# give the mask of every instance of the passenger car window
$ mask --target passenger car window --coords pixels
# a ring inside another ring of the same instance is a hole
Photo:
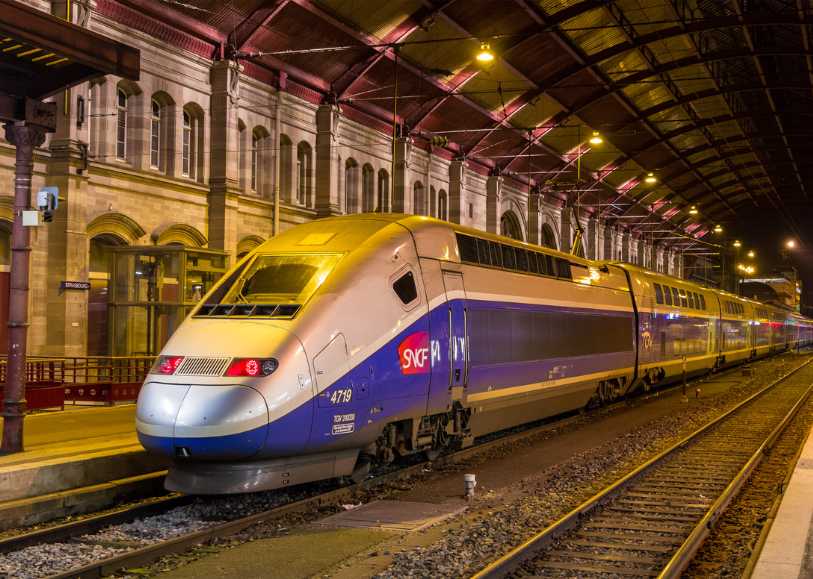
[[[410,303],[417,299],[417,289],[413,275],[410,270],[396,280],[392,285],[393,289],[399,298],[405,305]]]
[[[673,303],[672,296],[669,286],[663,286],[664,296],[664,300],[666,305],[670,305],[670,307]]]
[[[692,309],[695,309],[694,296],[693,292],[687,292],[688,307]]]
[[[495,242],[489,241],[489,245],[491,257],[491,264],[494,266],[501,267],[503,262],[502,259],[502,254],[501,250],[500,245]]]
[[[490,257],[488,242],[485,240],[477,239],[477,246],[479,263],[486,266],[491,265],[491,255]]]
[[[677,288],[671,287],[671,290],[673,298],[673,305],[679,307],[680,305],[680,297]]]
[[[515,248],[511,246],[507,245],[502,245],[503,267],[507,269],[516,269],[516,263]]]
[[[570,262],[565,259],[561,258],[556,258],[557,266],[557,276],[561,278],[572,279],[572,275],[570,266]]]
[[[525,249],[517,248],[516,251],[517,269],[521,271],[527,272],[529,271],[528,258],[528,253]]]
[[[656,299],[656,303],[661,304],[663,303],[663,293],[660,284],[656,283],[655,282],[654,287]]]
[[[477,240],[472,237],[462,235],[458,235],[457,238],[461,261],[472,263],[478,263],[477,244]]]

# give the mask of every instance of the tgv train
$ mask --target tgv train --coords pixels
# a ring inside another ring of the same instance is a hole
[[[637,388],[646,388],[678,378],[683,371],[694,374],[812,342],[813,323],[798,315],[627,264],[592,261],[429,218],[399,215],[364,214],[320,220],[293,228],[261,245],[225,275],[169,340],[141,390],[137,410],[137,432],[144,447],[173,459],[165,485],[172,490],[203,494],[250,492],[340,476],[363,476],[370,463],[418,452],[435,453],[451,445],[469,445],[476,436],[596,403],[607,403]]]

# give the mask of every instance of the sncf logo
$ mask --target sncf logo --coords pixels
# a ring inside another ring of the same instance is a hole
[[[428,332],[424,331],[420,331],[412,334],[403,340],[398,348],[401,372],[406,375],[428,373],[430,370],[430,359],[429,336]]]

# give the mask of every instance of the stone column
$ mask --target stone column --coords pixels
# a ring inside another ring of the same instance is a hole
[[[51,157],[47,165],[47,185],[58,187],[60,200],[52,222],[46,225],[47,229],[47,275],[45,282],[47,333],[45,337],[44,354],[54,356],[82,356],[86,355],[87,329],[87,311],[88,291],[61,291],[60,284],[64,281],[87,281],[89,254],[86,208],[89,188],[84,156],[87,136],[86,128],[77,126],[76,98],[79,92],[84,92],[84,86],[69,89],[67,100],[62,92],[55,100],[58,120],[56,131],[50,142]]]
[[[500,214],[502,191],[503,181],[503,177],[496,175],[492,175],[487,178],[486,185],[486,231],[500,235],[501,231]]]
[[[571,217],[572,209],[567,204],[561,209],[560,220],[560,251],[567,253],[571,250],[572,239],[571,222]]]
[[[586,256],[591,259],[598,259],[597,248],[597,223],[595,218],[589,218],[588,221],[586,231],[587,238],[586,245]]]
[[[629,232],[624,231],[621,238],[622,242],[621,253],[621,260],[625,262],[630,262],[630,247],[631,241]]]
[[[465,213],[464,204],[464,192],[465,162],[461,160],[453,160],[449,166],[449,179],[448,208],[449,222],[460,224]]]
[[[213,63],[211,70],[211,83],[212,91],[211,100],[210,179],[208,233],[209,247],[226,251],[232,254],[236,251],[237,239],[237,210],[239,191],[239,167],[238,156],[239,142],[238,117],[239,81],[235,82],[234,76],[239,74],[239,64],[224,60]]]
[[[528,242],[539,245],[541,244],[541,195],[538,191],[533,191],[529,194],[528,203]]]
[[[3,437],[0,452],[9,453],[23,451],[23,428],[26,409],[25,395],[27,338],[29,298],[30,230],[22,225],[22,211],[30,207],[31,181],[33,170],[33,150],[45,141],[45,132],[42,128],[23,122],[5,124],[5,138],[16,147],[14,218],[12,226],[12,254],[9,307],[8,357],[4,392]]]
[[[408,175],[412,144],[412,140],[407,137],[400,137],[396,139],[394,151],[395,155],[395,166],[392,196],[393,203],[392,210],[396,213],[404,213],[412,209],[413,213],[416,209],[412,207],[412,192],[408,182]]]
[[[338,146],[338,132],[340,116],[338,107],[332,104],[322,104],[317,111],[316,160],[315,166],[316,176],[316,206],[318,217],[324,217],[341,214],[341,204],[340,187],[343,177],[343,168],[339,159]]]

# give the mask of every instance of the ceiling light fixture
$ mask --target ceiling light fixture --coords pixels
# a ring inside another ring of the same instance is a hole
[[[696,215],[698,214],[698,210],[696,206],[694,205],[692,205],[689,210],[689,214],[692,215]]]
[[[714,233],[718,234],[722,233],[723,229],[721,225],[717,224],[714,228]]]
[[[485,43],[481,43],[479,52],[477,53],[476,58],[479,62],[484,63],[488,63],[493,61],[495,57],[493,52],[492,52],[489,44],[484,42]]]
[[[599,145],[603,143],[603,139],[598,131],[594,131],[592,132],[592,136],[589,140],[589,143],[593,145]]]
[[[655,184],[657,181],[657,179],[654,174],[655,173],[649,172],[645,178],[645,182],[648,184]]]

